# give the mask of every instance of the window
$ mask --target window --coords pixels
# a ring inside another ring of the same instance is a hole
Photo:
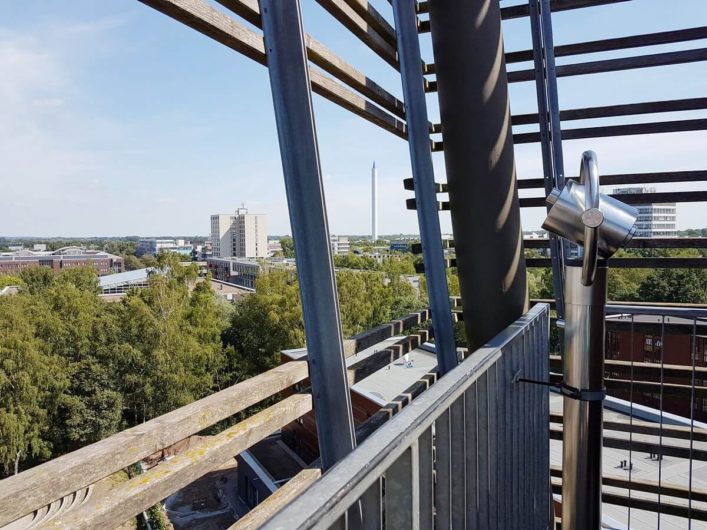
[[[660,336],[646,334],[644,337],[644,345],[643,349],[644,357],[644,362],[660,363],[662,358],[662,340]]]
[[[619,344],[619,334],[614,331],[608,331],[606,338],[606,357],[610,359],[614,359],[620,357]]]

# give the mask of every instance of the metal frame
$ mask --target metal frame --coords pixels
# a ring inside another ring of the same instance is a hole
[[[299,0],[261,0],[262,19],[270,79],[291,224],[293,234],[307,345],[309,367],[322,468],[327,470],[355,448],[355,438],[350,394],[346,374],[341,323],[316,133],[313,112],[308,68],[301,17]]]
[[[360,500],[384,510],[387,528],[432,528],[433,513],[435,528],[448,528],[451,521],[479,528],[501,527],[511,529],[544,528],[549,526],[549,436],[546,425],[549,420],[548,387],[519,383],[518,377],[541,377],[547,370],[549,307],[538,304],[453,370],[377,431],[295,500],[286,506],[262,528],[270,530],[351,527],[346,517],[347,510]],[[436,479],[436,501],[430,497],[433,465]],[[380,478],[385,477],[385,496],[381,496]],[[503,508],[496,506],[502,496],[507,501]],[[471,507],[470,499],[478,500],[478,510]],[[456,502],[460,502],[464,512],[455,512]],[[431,441],[434,445],[434,462]]]
[[[421,60],[417,31],[414,0],[393,0],[393,5],[408,130],[408,140],[415,194],[415,198],[429,302],[433,323],[439,371],[442,375],[454,368],[458,363],[443,251],[430,143],[429,124],[423,84],[424,80],[420,66]]]

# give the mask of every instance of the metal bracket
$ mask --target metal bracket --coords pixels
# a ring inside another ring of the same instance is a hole
[[[594,401],[603,401],[606,397],[607,393],[605,388],[599,390],[593,389],[578,389],[565,384],[564,381],[557,384],[547,381],[541,381],[519,377],[517,373],[512,382],[515,383],[520,382],[549,387],[557,391],[566,397],[580,401],[585,401],[589,402]]]

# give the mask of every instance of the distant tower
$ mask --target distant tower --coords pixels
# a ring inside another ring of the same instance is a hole
[[[376,165],[374,160],[372,171],[372,241],[375,242],[378,238],[378,226],[377,203],[377,170]]]

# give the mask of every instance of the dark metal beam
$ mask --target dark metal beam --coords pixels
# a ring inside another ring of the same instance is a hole
[[[430,15],[433,48],[437,70],[440,112],[446,145],[445,158],[453,230],[455,235],[457,263],[467,336],[471,350],[481,346],[525,312],[528,302],[519,208],[515,178],[515,168],[505,63],[503,59],[500,8],[497,1],[459,0],[452,2],[430,0]],[[471,28],[468,21],[478,21]]]
[[[602,175],[602,185],[607,186],[631,185],[636,184],[688,182],[698,182],[707,181],[707,170],[696,170],[694,171],[684,171],[664,172],[625,174]],[[517,181],[519,189],[534,189],[543,187],[543,179],[536,178],[534,179],[521,179]],[[577,181],[579,177],[566,177]],[[445,187],[442,191],[447,191]]]
[[[443,251],[429,132],[429,127],[422,72],[420,68],[421,60],[418,36],[416,30],[414,5],[413,0],[393,0],[403,90],[408,128],[408,139],[415,195],[415,202],[423,254],[432,322],[435,332],[435,342],[440,373],[444,375],[458,364]]]
[[[297,268],[307,344],[309,367],[322,467],[328,469],[354,449],[355,442],[351,401],[345,367],[343,342],[322,178],[313,111],[299,0],[260,0],[267,58],[291,224],[297,259]]]

